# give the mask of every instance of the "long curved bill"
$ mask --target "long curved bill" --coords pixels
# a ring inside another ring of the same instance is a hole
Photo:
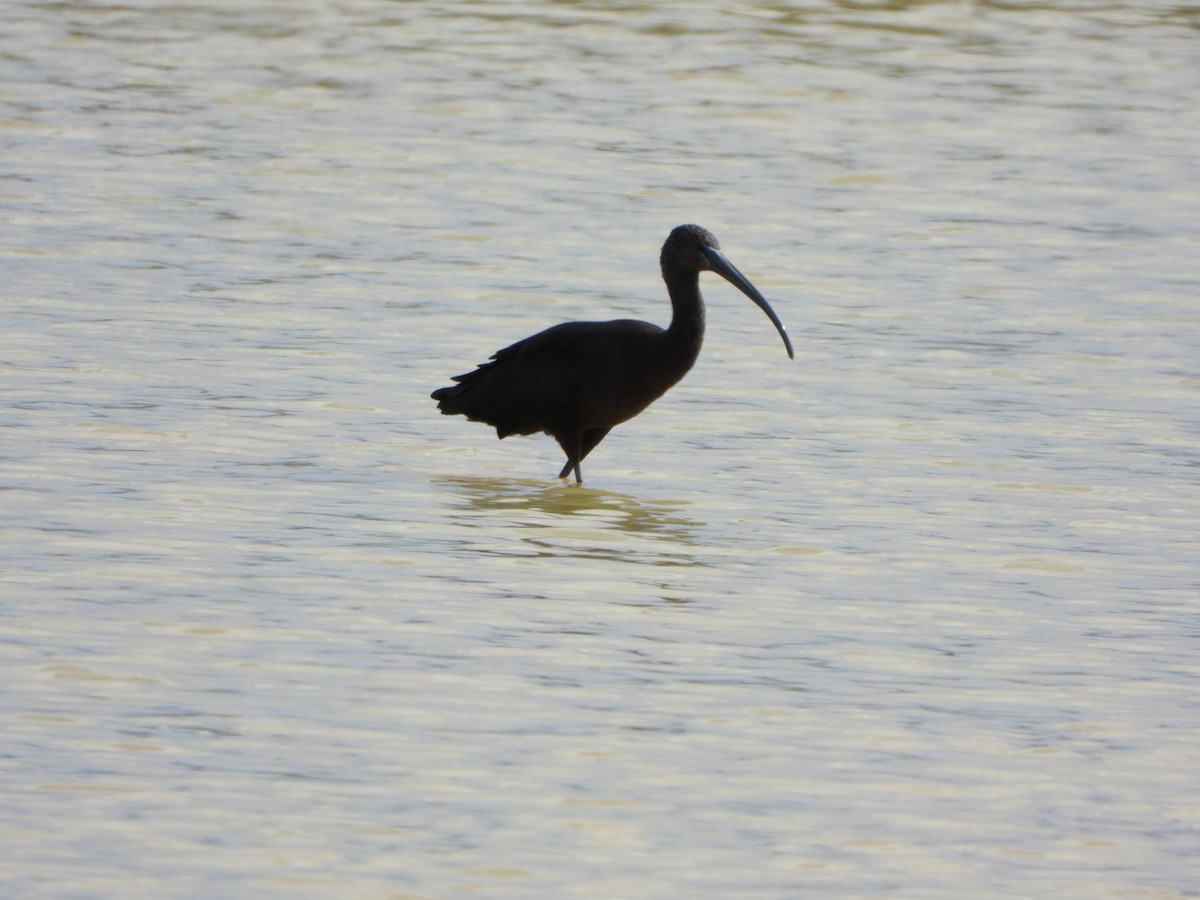
[[[710,270],[723,277],[735,286],[764,311],[781,336],[789,357],[794,360],[794,351],[786,328],[764,297],[744,275],[719,251],[711,247],[703,247],[702,251],[709,263]]]

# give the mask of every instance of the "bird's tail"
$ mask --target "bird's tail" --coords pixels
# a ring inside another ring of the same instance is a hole
[[[460,399],[465,388],[464,384],[457,384],[435,390],[430,396],[438,402],[438,408],[445,415],[463,414],[465,410]]]
[[[445,415],[463,415],[472,421],[483,422],[496,428],[497,436],[502,439],[512,434],[530,434],[544,429],[539,425],[531,426],[521,417],[514,417],[505,400],[514,393],[510,385],[489,380],[486,376],[493,371],[493,363],[486,363],[470,372],[451,378],[456,384],[438,389],[431,394],[431,398],[437,401],[439,410]]]

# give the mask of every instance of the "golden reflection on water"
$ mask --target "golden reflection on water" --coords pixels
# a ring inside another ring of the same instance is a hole
[[[558,520],[567,525],[573,524],[686,543],[692,542],[701,524],[681,514],[689,501],[668,502],[647,500],[630,494],[591,488],[585,485],[518,479],[493,478],[470,476],[438,476],[433,482],[452,488],[465,502],[465,508],[473,514],[508,513],[533,513]]]

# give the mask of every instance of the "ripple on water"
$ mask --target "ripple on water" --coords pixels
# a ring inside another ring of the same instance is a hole
[[[1110,3],[816,5],[719,11],[671,6],[381,4],[370,1],[289,10],[255,2],[171,6],[15,5],[0,36],[6,150],[0,506],[6,757],[6,893],[197,897],[227,888],[257,896],[520,894],[544,896],[1180,896],[1195,888],[1196,621],[1195,226],[1194,10]],[[427,393],[505,344],[560,320],[669,316],[655,257],[668,228],[687,220],[713,227],[798,338],[792,364],[735,291],[707,276],[708,340],[689,378],[597,449],[584,487],[558,483],[559,450],[545,437],[498,442],[485,428],[438,417]]]

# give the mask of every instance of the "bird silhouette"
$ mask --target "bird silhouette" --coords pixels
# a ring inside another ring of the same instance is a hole
[[[581,463],[613,427],[638,415],[690,371],[701,349],[705,327],[705,309],[699,287],[699,272],[711,271],[727,279],[765,312],[783,339],[789,358],[795,357],[786,329],[764,297],[722,253],[716,236],[698,225],[681,225],[672,230],[661,250],[660,266],[672,305],[672,320],[667,328],[630,318],[599,322],[570,322],[554,326],[496,352],[475,370],[451,379],[457,384],[436,390],[431,395],[444,415],[459,415],[494,426],[499,438],[543,432],[554,437],[568,458],[558,477],[573,475],[582,483]]]

